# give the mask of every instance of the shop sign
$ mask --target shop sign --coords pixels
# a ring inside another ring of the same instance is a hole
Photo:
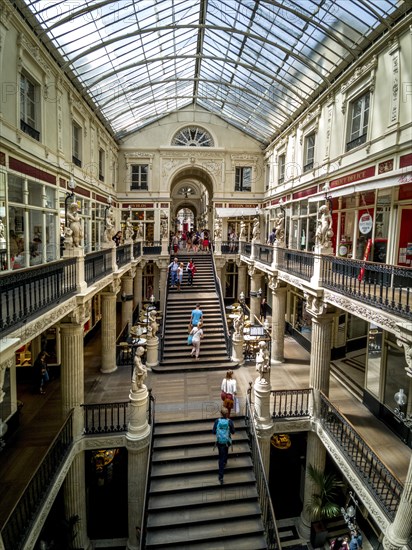
[[[278,434],[273,436],[272,437],[271,442],[274,447],[280,449],[284,450],[290,448],[291,446],[291,441],[289,435],[285,434]]]
[[[360,217],[359,222],[359,230],[362,234],[366,235],[367,234],[372,230],[373,224],[373,220],[371,215],[367,213],[365,213]]]

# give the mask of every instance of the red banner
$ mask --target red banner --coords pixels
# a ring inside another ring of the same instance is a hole
[[[366,247],[364,253],[363,260],[365,263],[368,259],[370,252],[372,244],[372,239],[368,239]],[[360,271],[358,278],[359,281],[362,281],[364,276],[365,270],[365,266],[363,266]]]

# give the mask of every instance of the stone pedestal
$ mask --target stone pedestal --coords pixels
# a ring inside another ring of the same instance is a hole
[[[161,252],[162,256],[168,256],[169,254],[169,249],[168,244],[169,246],[169,240],[166,238],[162,238],[161,243],[162,247]]]
[[[222,253],[222,243],[221,239],[216,239],[214,243],[214,254],[217,255],[221,255]]]
[[[271,415],[270,408],[270,396],[271,388],[270,383],[263,379],[260,381],[258,377],[255,381],[254,385],[255,405],[254,404],[255,412],[255,419],[257,424],[260,428],[264,428],[272,425]]]
[[[146,484],[146,480],[150,427],[147,421],[148,395],[147,389],[145,385],[136,391],[131,391],[129,395],[130,401],[129,410],[130,414],[129,419],[128,430],[126,434],[126,445],[128,452],[128,535],[127,548],[130,550],[139,550],[141,533],[144,498]]]
[[[146,366],[149,368],[157,366],[159,364],[158,357],[159,340],[157,336],[153,338],[147,340],[147,355]]]
[[[85,255],[83,247],[72,247],[74,248],[65,249],[63,253],[63,258],[76,258],[76,287],[78,293],[84,292],[87,288],[87,284],[85,281]]]
[[[236,340],[234,335],[232,338],[232,358],[231,356],[232,361],[237,362],[240,366],[244,365],[244,359],[243,348],[244,340],[243,338],[237,339]]]
[[[271,365],[278,365],[284,362],[284,344],[285,324],[286,302],[286,287],[280,287],[277,280],[273,287],[269,285],[272,290],[272,329],[271,338],[272,342],[271,353]]]

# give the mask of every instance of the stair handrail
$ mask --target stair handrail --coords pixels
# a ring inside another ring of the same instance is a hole
[[[162,319],[159,352],[160,356],[159,357],[159,362],[163,361],[164,353],[164,342],[165,328],[167,312],[168,297],[169,289],[169,270],[167,267],[166,280],[166,286],[164,294],[165,297],[164,302],[164,309]],[[169,260],[172,261],[170,255]],[[169,264],[170,266],[170,261]]]
[[[232,354],[232,342],[229,333],[225,311],[223,297],[223,293],[220,279],[217,275],[214,254],[211,254],[212,259],[213,275],[215,284],[215,288],[218,296],[221,315],[223,324],[224,336],[228,356],[231,360]]]
[[[148,389],[148,423],[151,427],[151,430],[149,439],[148,460],[147,458],[146,478],[145,491],[143,505],[140,534],[137,538],[140,538],[140,543],[139,548],[144,550],[146,543],[147,522],[148,516],[148,507],[152,465],[153,451],[153,446],[155,427],[155,398],[152,394],[152,389]]]
[[[252,383],[251,382],[246,397],[245,424],[251,450],[251,455],[253,467],[256,479],[256,486],[258,494],[262,520],[264,528],[267,545],[267,550],[279,550],[282,548],[277,527],[275,513],[270,495],[269,486],[257,437],[251,400]]]

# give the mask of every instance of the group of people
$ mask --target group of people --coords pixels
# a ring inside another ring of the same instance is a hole
[[[220,484],[224,484],[224,470],[227,464],[229,453],[229,449],[232,445],[232,437],[235,433],[234,424],[230,417],[236,399],[237,385],[232,370],[228,370],[221,384],[221,397],[222,403],[221,414],[221,418],[215,420],[212,430],[216,437],[216,444],[218,451],[218,479]]]
[[[185,267],[183,262],[179,262],[177,257],[175,257],[168,267],[170,275],[170,280],[171,288],[177,288],[178,291],[181,291],[181,287],[183,280],[183,276]],[[194,276],[197,270],[192,257],[187,264],[186,269],[188,276],[188,286],[193,286]]]
[[[363,546],[362,547],[363,540],[362,536],[359,530],[355,529],[350,532],[350,538],[348,535],[340,536],[331,542],[330,550],[362,550]]]
[[[173,253],[177,254],[179,248],[186,249],[187,252],[193,251],[195,254],[199,251],[205,252],[209,252],[211,249],[211,243],[209,233],[207,230],[202,230],[201,232],[197,231],[192,231],[182,232],[181,234],[177,233],[172,237],[172,245]]]

